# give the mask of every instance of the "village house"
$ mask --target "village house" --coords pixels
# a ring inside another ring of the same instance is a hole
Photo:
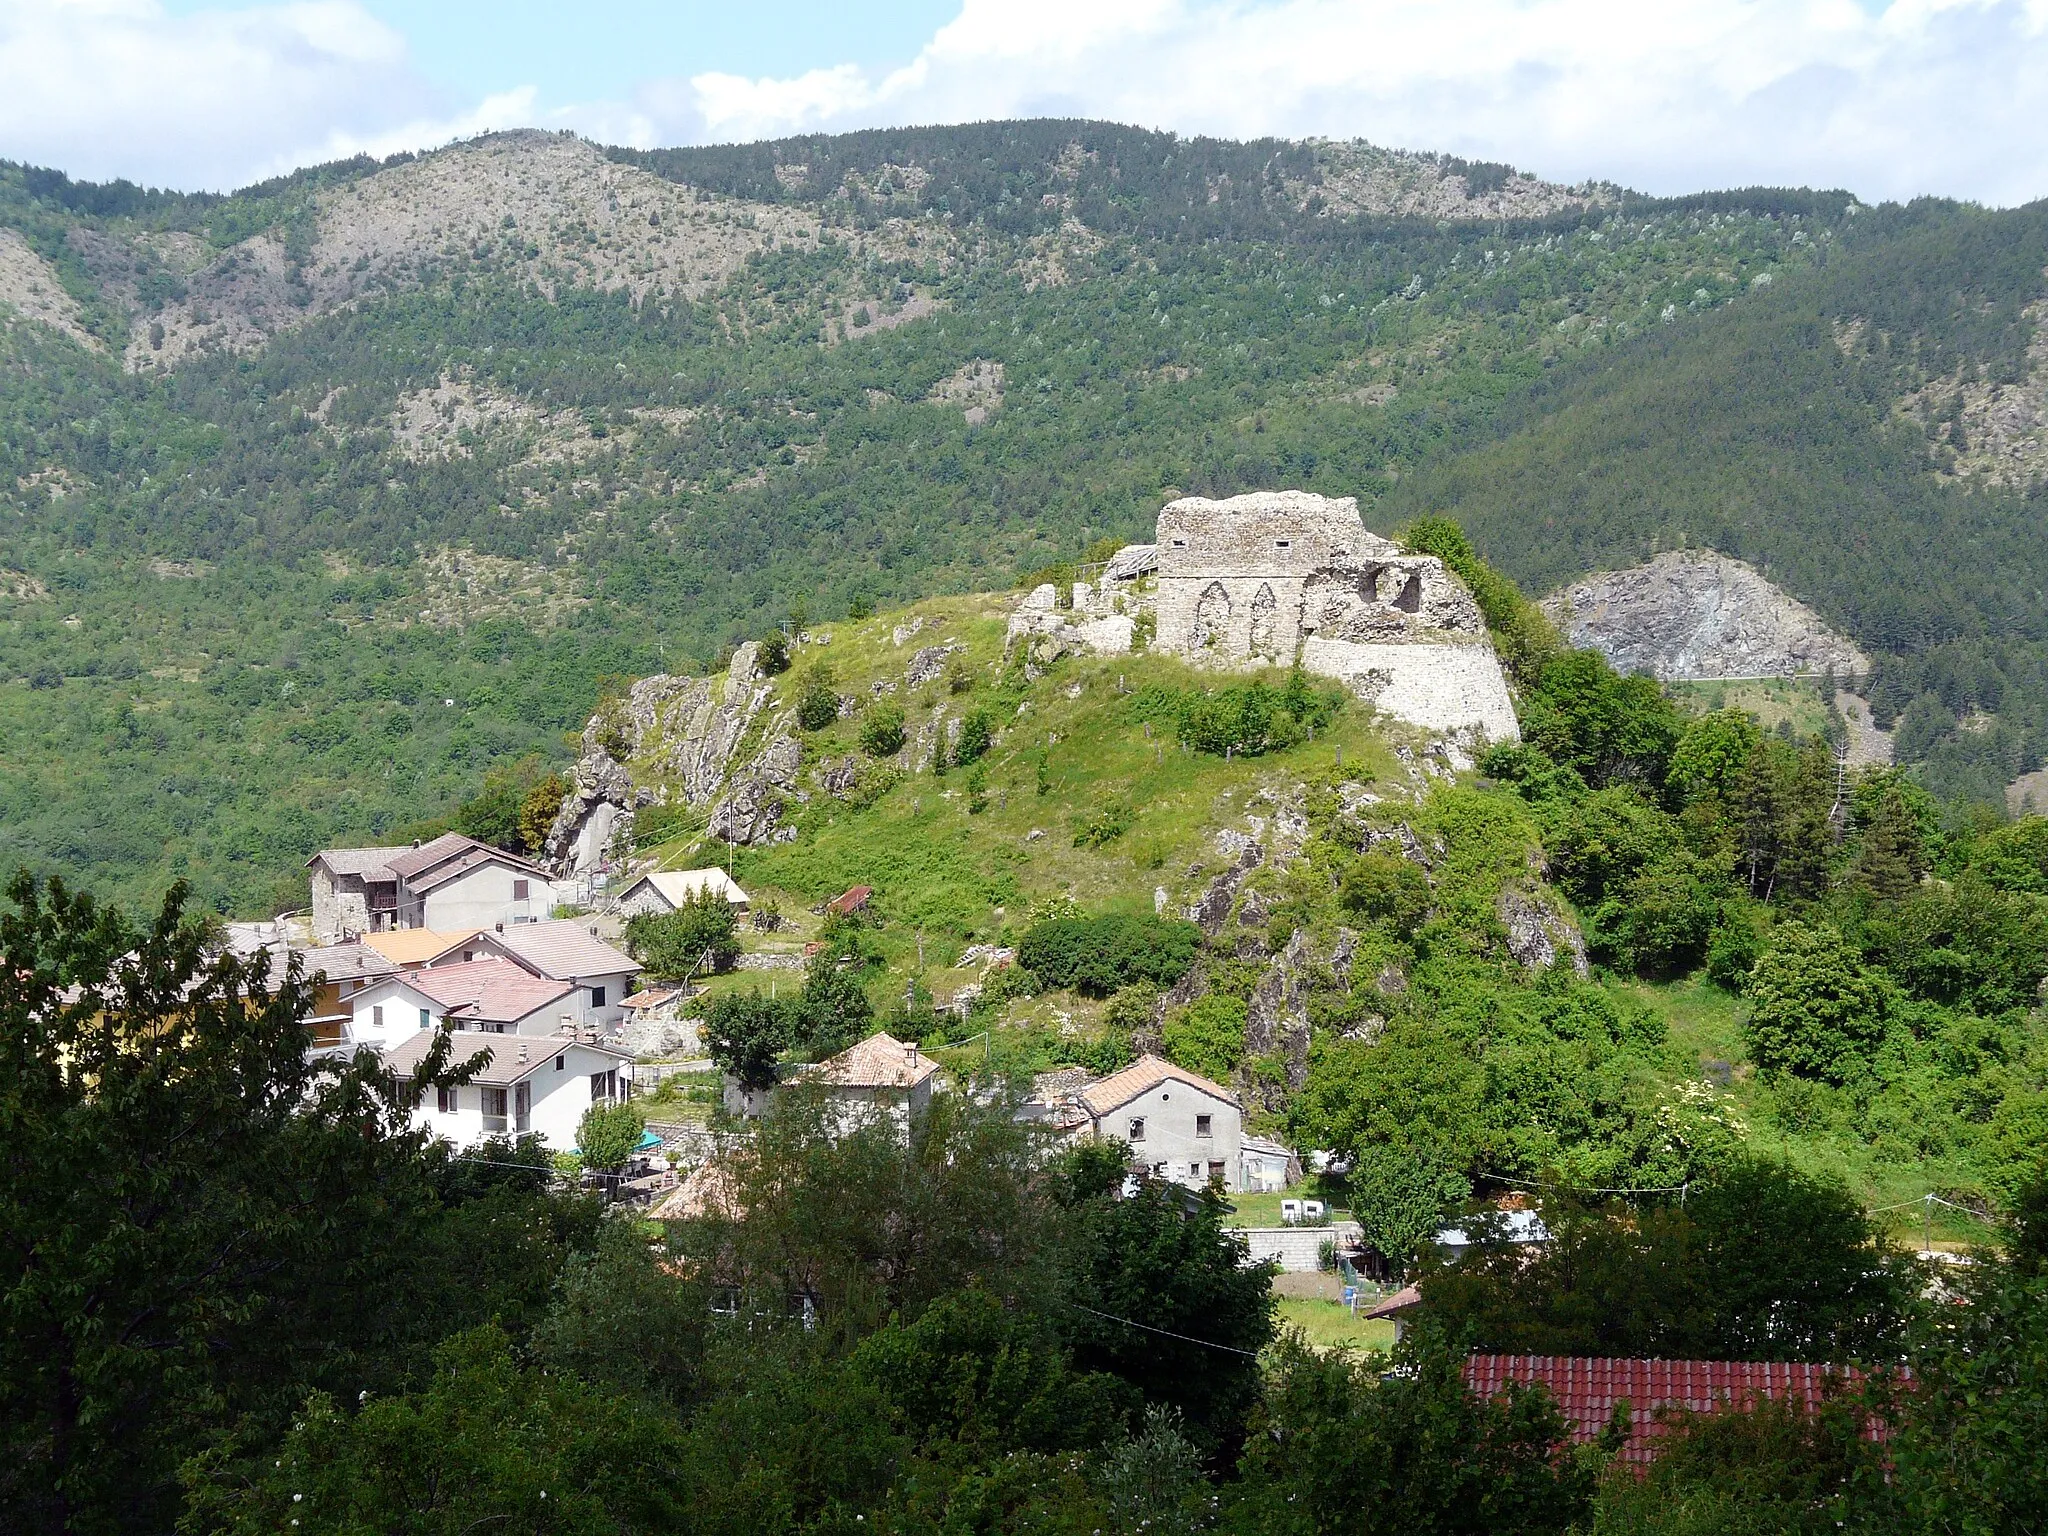
[[[573,984],[538,977],[509,960],[494,956],[467,962],[401,972],[360,989],[352,1000],[351,1041],[387,1050],[421,1032],[439,1028],[495,1034],[548,1035],[588,1022],[582,1016],[582,1000]]]
[[[330,944],[376,932],[403,929],[462,930],[534,921],[549,916],[556,898],[555,887],[542,866],[460,834],[451,833],[414,846],[322,850],[309,861],[312,927],[316,943]]]
[[[470,1083],[425,1091],[412,1123],[463,1150],[489,1137],[537,1134],[554,1151],[573,1149],[583,1116],[593,1105],[617,1102],[630,1090],[631,1062],[625,1054],[584,1041],[514,1036],[456,1035],[451,1060],[460,1065],[481,1052],[487,1059]],[[384,1054],[385,1065],[403,1076],[416,1071],[437,1037],[423,1030]]]
[[[913,1042],[901,1042],[886,1032],[877,1032],[838,1054],[795,1074],[795,1080],[820,1086],[833,1103],[844,1126],[879,1116],[888,1118],[907,1131],[909,1123],[927,1109],[939,1078],[939,1067]]]
[[[673,912],[692,900],[708,895],[720,895],[739,912],[746,913],[750,907],[750,897],[724,870],[712,869],[652,872],[641,876],[623,890],[616,901],[616,911],[623,917]]]
[[[536,922],[445,932],[417,928],[367,935],[362,944],[389,958],[402,970],[438,969],[493,958],[509,961],[535,977],[569,984],[583,994],[575,1011],[577,1022],[613,1028],[625,1018],[622,1006],[638,974],[639,966],[630,956],[599,938],[590,926],[573,919],[549,919]]]
[[[1058,1104],[1047,1106],[1043,1117],[1072,1135],[1090,1139],[1118,1138],[1129,1144],[1132,1165],[1156,1178],[1199,1189],[1215,1181],[1231,1192],[1246,1189],[1241,1105],[1227,1089],[1155,1055],[1148,1054],[1120,1072],[1061,1094]]]

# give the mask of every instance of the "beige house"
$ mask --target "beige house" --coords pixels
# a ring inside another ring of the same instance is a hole
[[[627,917],[648,913],[661,914],[675,911],[688,902],[707,894],[721,895],[742,914],[750,908],[750,896],[722,870],[713,868],[681,871],[660,871],[643,875],[626,887],[617,900],[617,912]]]

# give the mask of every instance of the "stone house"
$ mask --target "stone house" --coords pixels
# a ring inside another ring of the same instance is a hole
[[[481,1051],[488,1059],[471,1082],[450,1088],[426,1090],[412,1124],[462,1149],[494,1136],[540,1135],[551,1149],[565,1151],[574,1148],[582,1117],[593,1105],[617,1102],[630,1091],[631,1063],[623,1054],[582,1040],[518,1037],[475,1036],[455,1038],[452,1059],[460,1064]],[[436,1038],[432,1032],[419,1032],[383,1055],[385,1065],[403,1075],[415,1071]]]
[[[555,886],[540,865],[462,835],[451,833],[426,843],[400,848],[323,849],[309,860],[312,927],[316,943],[330,944],[376,932],[403,929],[463,930],[547,918],[556,898]]]

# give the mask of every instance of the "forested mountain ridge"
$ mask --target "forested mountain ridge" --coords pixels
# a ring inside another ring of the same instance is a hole
[[[1755,190],[1664,201],[1359,145],[1196,142],[1103,124],[1022,122],[645,154],[520,133],[415,158],[321,167],[226,198],[185,197],[0,167],[0,736],[0,853],[136,894],[186,872],[223,908],[282,901],[295,862],[326,840],[384,835],[473,791],[490,763],[552,744],[586,715],[602,677],[697,663],[799,608],[819,616],[924,591],[991,589],[1103,537],[1140,534],[1167,495],[1290,485],[1359,497],[1378,528],[1444,509],[1532,588],[1679,543],[1711,543],[1759,563],[1879,656],[1879,705],[1945,786],[1985,797],[2041,754],[2042,495],[2030,452],[2045,249],[2040,209],[1863,208],[1846,194]]]

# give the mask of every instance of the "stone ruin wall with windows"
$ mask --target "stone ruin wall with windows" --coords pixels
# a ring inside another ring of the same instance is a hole
[[[1050,585],[1028,595],[1011,622],[1011,638],[1053,655],[1061,648],[1116,652],[1129,650],[1150,619],[1150,648],[1182,657],[1193,665],[1232,668],[1294,665],[1341,682],[1384,714],[1430,730],[1497,741],[1518,739],[1512,700],[1479,609],[1462,582],[1433,556],[1411,554],[1364,527],[1355,499],[1286,491],[1253,493],[1223,500],[1189,497],[1168,504],[1158,516],[1156,546],[1126,548],[1095,583],[1075,583],[1072,610],[1060,611]]]

